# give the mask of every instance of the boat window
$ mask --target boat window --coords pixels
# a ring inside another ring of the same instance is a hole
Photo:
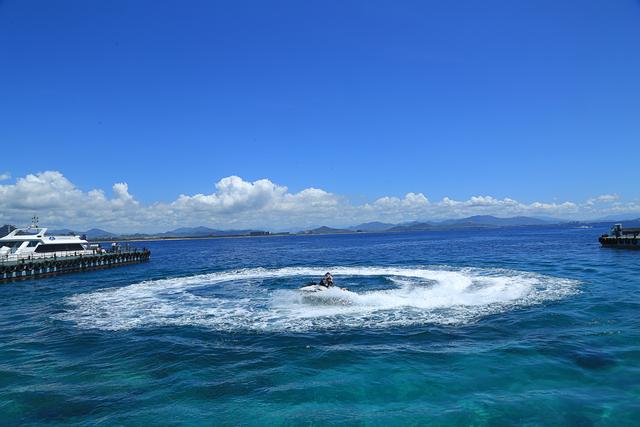
[[[36,235],[43,229],[37,228],[31,228],[29,229],[22,229],[17,231],[15,235],[18,236],[27,236]]]
[[[26,246],[29,247],[33,247],[38,246],[36,245],[40,242],[36,240],[33,240],[28,242],[30,243]]]
[[[75,251],[80,251],[84,250],[81,244],[77,243],[72,244],[43,244],[38,246],[35,250],[35,252],[40,253],[52,252]]]
[[[7,242],[2,242],[1,245],[4,246],[8,247],[12,249],[16,249],[20,247],[25,241],[9,241]]]

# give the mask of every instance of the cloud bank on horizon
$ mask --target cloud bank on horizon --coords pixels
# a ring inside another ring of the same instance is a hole
[[[583,202],[570,201],[525,203],[509,198],[500,199],[487,195],[474,196],[465,201],[445,197],[439,201],[431,201],[423,193],[410,192],[402,197],[387,196],[362,204],[352,204],[346,196],[337,195],[318,188],[308,188],[295,193],[290,192],[287,187],[265,179],[249,182],[235,175],[220,179],[210,194],[179,195],[173,202],[144,204],[131,195],[127,182],[113,184],[110,197],[102,188],[83,191],[58,171],[47,171],[16,178],[12,183],[10,173],[3,174],[3,181],[0,185],[0,223],[25,224],[33,214],[38,214],[43,225],[78,229],[100,227],[117,232],[155,232],[177,227],[202,225],[224,229],[257,228],[269,230],[294,230],[321,225],[346,226],[368,221],[401,222],[419,220],[437,220],[477,215],[515,216],[519,215],[550,216],[567,219],[590,219],[612,214],[640,212],[640,201],[623,202],[617,194],[596,195]]]

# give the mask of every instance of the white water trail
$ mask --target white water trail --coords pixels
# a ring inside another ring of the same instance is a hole
[[[248,269],[142,282],[123,287],[112,288],[74,295],[66,300],[66,310],[56,318],[75,323],[78,327],[108,330],[125,330],[134,328],[168,326],[195,326],[227,331],[302,331],[338,328],[380,328],[430,324],[453,325],[473,322],[484,316],[560,299],[576,293],[578,282],[539,274],[512,270],[439,267],[326,267],[322,268],[291,267],[278,269]],[[321,276],[327,269],[333,272],[336,283],[349,285],[350,290],[344,291],[336,288],[310,295],[298,291],[297,287],[303,285],[305,278]],[[370,290],[359,282],[364,278],[384,278],[389,280],[389,288]],[[276,279],[279,289],[273,286]],[[280,284],[284,279],[286,286]]]

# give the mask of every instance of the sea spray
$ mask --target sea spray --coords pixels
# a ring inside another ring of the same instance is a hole
[[[376,266],[354,267],[291,267],[276,269],[244,269],[142,282],[127,286],[77,294],[67,298],[64,312],[58,315],[58,319],[73,322],[79,327],[113,330],[163,326],[198,326],[223,331],[303,331],[339,328],[381,328],[428,324],[454,325],[478,321],[481,317],[563,298],[577,292],[579,282],[535,273],[502,269],[456,268],[444,266],[390,267]],[[306,295],[297,289],[306,279],[320,276],[327,270],[332,271],[337,283],[351,283],[349,290],[332,289],[312,295]],[[388,284],[386,289],[370,289],[359,281],[364,278],[384,278]]]

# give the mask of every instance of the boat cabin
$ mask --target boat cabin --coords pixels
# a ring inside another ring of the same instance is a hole
[[[5,237],[0,238],[0,258],[8,259],[9,258],[25,258],[29,257],[36,258],[46,256],[67,256],[76,254],[81,255],[93,253],[93,249],[90,247],[88,242],[79,236],[71,235],[47,235],[47,228],[39,227],[33,225],[29,227],[14,230]]]

